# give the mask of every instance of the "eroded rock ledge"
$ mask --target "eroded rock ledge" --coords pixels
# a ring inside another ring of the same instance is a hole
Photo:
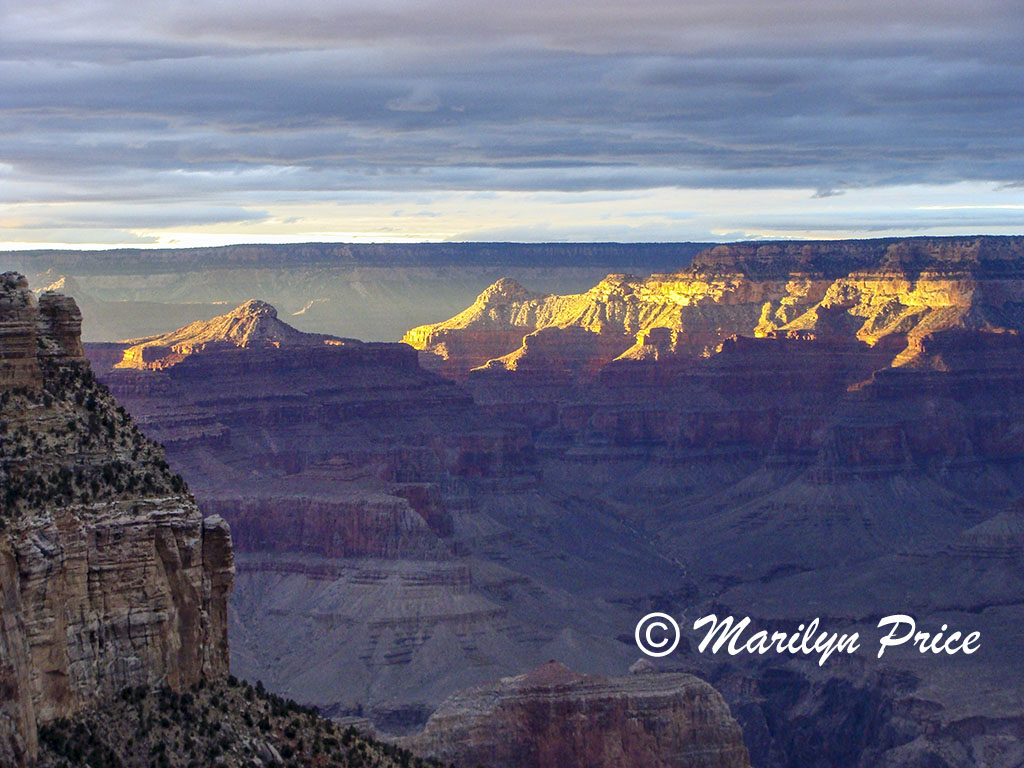
[[[413,750],[459,766],[486,766],[490,768],[589,766],[593,768],[739,768],[750,765],[741,731],[721,696],[708,684],[691,675],[644,672],[616,678],[579,674],[556,662],[550,662],[526,674],[502,679],[494,684],[475,687],[449,697],[430,718],[424,732],[405,741]]]
[[[676,272],[641,277],[612,273],[585,293],[564,295],[536,293],[511,280],[501,279],[483,292],[470,307],[446,321],[410,329],[403,340],[422,352],[422,364],[461,380],[472,368],[517,370],[558,366],[585,374],[614,360],[689,359],[713,356],[721,344],[732,336],[765,337],[778,334],[809,339],[887,346],[891,366],[928,365],[920,350],[928,336],[953,330],[1017,334],[1024,330],[1024,272],[1020,267],[1024,238],[982,237],[720,245],[699,254],[690,266]]]
[[[38,726],[104,702],[128,686],[166,685],[178,691],[202,678],[222,679],[228,672],[227,601],[233,578],[233,557],[228,525],[217,516],[205,520],[181,479],[169,470],[161,449],[143,436],[106,390],[96,382],[81,352],[79,312],[73,300],[47,292],[36,301],[22,276],[6,272],[0,282],[0,536],[0,765],[20,765],[33,759],[38,749]]]

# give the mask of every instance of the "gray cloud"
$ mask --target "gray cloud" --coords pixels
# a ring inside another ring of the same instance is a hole
[[[27,205],[19,209],[20,226],[22,230],[43,230],[50,232],[62,229],[83,230],[92,227],[113,229],[161,228],[168,227],[263,221],[267,217],[266,212],[229,206],[209,205],[132,203],[112,207],[94,203],[76,206],[72,213],[58,216],[50,205]]]
[[[492,3],[457,0],[322,3],[312,0],[188,3],[7,0],[0,15],[0,201],[28,203],[62,200],[188,201],[221,210],[266,199],[335,199],[338,193],[426,190],[623,190],[671,186],[737,188],[797,187],[832,195],[851,188],[980,180],[1009,185],[1024,183],[1024,155],[1019,126],[1024,123],[1024,17],[1016,2],[803,0],[666,3],[662,0]]]

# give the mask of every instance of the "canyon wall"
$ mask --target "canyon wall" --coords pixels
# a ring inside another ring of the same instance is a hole
[[[227,603],[232,584],[233,559],[229,528],[218,516],[204,519],[180,478],[169,471],[161,449],[144,437],[92,375],[79,338],[80,313],[72,300],[46,292],[36,301],[22,275],[0,274],[0,488],[3,494],[0,518],[0,690],[0,763],[17,766],[31,760],[38,750],[37,726],[109,700],[127,686],[165,684],[178,691],[202,678],[217,680],[228,672]]]
[[[1014,737],[1024,723],[1024,699],[1004,680],[1020,674],[1021,639],[1006,628],[1020,620],[1024,551],[1015,532],[1024,488],[1024,241],[1020,238],[912,238],[903,240],[727,245],[709,249],[679,271],[642,278],[615,273],[581,294],[551,295],[502,280],[446,322],[411,329],[405,340],[420,349],[423,364],[463,383],[480,408],[505,422],[530,427],[544,488],[607,511],[671,559],[691,579],[692,591],[652,603],[693,617],[712,612],[752,617],[759,627],[794,627],[814,617],[874,638],[873,617],[906,612],[929,624],[969,627],[987,637],[985,653],[953,664],[911,653],[818,668],[813,662],[731,659],[730,663],[683,649],[676,667],[699,670],[721,690],[741,723],[756,765],[1017,765]]]
[[[917,363],[921,337],[948,329],[1019,331],[1024,320],[1024,286],[1015,258],[1024,248],[1019,238],[917,239],[817,243],[747,244],[717,246],[697,255],[690,266],[676,272],[640,277],[628,274],[610,274],[585,293],[565,295],[536,293],[511,280],[500,280],[479,295],[470,307],[446,321],[410,329],[404,340],[423,352],[424,364],[459,379],[478,366],[521,365],[531,350],[524,340],[542,329],[554,336],[586,329],[600,341],[577,347],[577,365],[600,366],[616,358],[635,359],[653,355],[650,332],[661,333],[660,353],[684,357],[707,356],[732,335],[759,337],[781,332],[891,346],[894,365]]]

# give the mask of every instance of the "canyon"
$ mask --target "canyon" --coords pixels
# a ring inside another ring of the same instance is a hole
[[[629,609],[616,601],[642,599],[646,579],[627,577],[615,592],[595,588],[604,569],[628,570],[637,562],[663,568],[663,560],[611,518],[565,507],[542,492],[530,430],[489,418],[455,383],[420,368],[415,351],[403,344],[358,342],[291,333],[262,303],[248,302],[222,317],[163,336],[121,345],[87,345],[101,378],[147,433],[164,446],[171,466],[185,475],[202,509],[230,522],[235,548],[236,578],[230,613],[234,671],[335,715],[369,715],[380,727],[400,732],[415,729],[452,690],[496,680],[510,668],[527,669],[585,648],[596,673],[619,674],[635,659],[638,651],[614,638],[630,620]],[[662,589],[678,589],[672,568],[659,583]],[[236,328],[258,329],[259,333],[229,334]]]
[[[291,765],[435,766],[441,764],[380,741],[229,673],[228,625],[236,559],[229,525],[219,514],[202,514],[182,478],[168,467],[163,448],[141,433],[129,415],[94,377],[79,336],[81,316],[74,300],[48,291],[36,297],[21,274],[0,274],[0,637],[0,764],[20,767],[221,765],[227,768]],[[268,482],[325,451],[313,442],[287,460],[249,468],[251,477],[267,471],[266,486],[254,483],[249,508],[236,497],[219,500],[237,524],[241,587],[271,590],[273,599],[287,606],[296,593],[259,579],[307,578],[346,592],[338,573],[350,570],[370,589],[364,595],[387,611],[405,613],[391,641],[398,645],[451,615],[414,619],[423,605],[407,606],[410,595],[454,597],[456,627],[472,627],[478,637],[501,608],[487,607],[466,563],[456,558],[451,518],[436,487],[416,481],[416,474],[436,472],[435,461],[450,461],[467,477],[515,475],[524,459],[520,437],[468,418],[453,440],[399,457],[373,450],[348,462],[337,456],[301,478],[307,495],[285,496],[265,515]],[[241,415],[257,434],[296,407],[296,395],[286,382],[306,371],[305,385],[323,387],[324,417],[331,423],[384,395],[394,399],[372,416],[390,415],[396,426],[439,410],[444,418],[472,403],[445,381],[420,371],[411,348],[299,333],[279,320],[273,307],[253,300],[214,322],[193,324],[170,336],[133,342],[115,360],[113,383],[137,397],[201,391],[234,405],[246,387],[262,391]],[[590,764],[612,768],[670,737],[723,756],[714,765],[749,767],[738,726],[711,685],[689,677],[668,690],[674,706],[648,714],[644,722],[600,720],[603,737],[622,746]],[[208,451],[222,447],[231,435],[197,425],[193,417],[176,435],[161,433],[171,446],[198,440]],[[343,500],[328,490],[356,466],[363,479]],[[665,747],[656,766],[689,766],[689,757]],[[604,707],[612,716],[624,702],[620,696],[593,701],[589,718]],[[361,683],[334,668],[329,681],[340,688]],[[258,375],[286,361],[284,379],[267,376],[261,389]],[[338,633],[350,628],[321,613],[319,622]],[[418,411],[399,403],[422,394],[427,404]],[[338,603],[357,618],[368,605]],[[388,596],[387,581],[398,581],[407,591]],[[279,617],[256,607],[267,628]],[[256,638],[257,650],[279,637]],[[211,408],[208,417],[223,418],[224,408]],[[388,374],[390,387],[376,383],[382,371]],[[372,438],[362,449],[380,447]]]
[[[917,239],[715,246],[673,272],[604,275],[581,294],[551,293],[526,281],[499,279],[448,321],[411,327],[402,345],[358,342],[344,326],[300,342],[269,321],[263,304],[251,304],[177,333],[85,346],[98,374],[186,478],[202,509],[230,521],[235,542],[236,584],[229,608],[233,670],[332,714],[367,716],[382,730],[414,738],[447,699],[557,660],[585,675],[616,681],[638,657],[631,629],[651,609],[688,617],[727,612],[790,631],[811,617],[867,636],[882,615],[905,613],[982,632],[983,653],[938,660],[894,647],[880,662],[866,656],[814,661],[702,656],[686,636],[675,655],[655,663],[658,675],[697,674],[718,688],[741,727],[752,764],[769,766],[1018,765],[1024,714],[1021,692],[1005,682],[1020,675],[1023,561],[1021,462],[1024,455],[1021,240],[1017,238]],[[517,714],[490,724],[496,755]]]
[[[551,295],[501,280],[449,321],[413,329],[405,336],[427,366],[461,382],[479,407],[505,422],[531,427],[545,482],[571,489],[581,499],[625,522],[684,570],[696,591],[675,605],[679,613],[751,615],[760,626],[795,627],[815,616],[868,636],[879,617],[899,612],[980,630],[986,652],[955,661],[886,656],[884,664],[856,658],[819,669],[810,664],[689,658],[680,668],[702,670],[723,693],[742,724],[755,764],[855,764],[1016,765],[1020,758],[1022,700],[998,681],[1020,675],[1021,640],[1007,629],[1020,622],[1024,539],[1019,535],[1024,422],[1024,277],[1019,266],[1024,244],[1020,238],[921,239],[715,246],[678,272],[641,277],[612,274],[583,294]],[[828,711],[829,688],[865,701],[857,726]],[[809,743],[805,715],[847,737]]]

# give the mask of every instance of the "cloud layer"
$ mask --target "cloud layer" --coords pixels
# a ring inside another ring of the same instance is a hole
[[[1024,184],[1024,55],[1024,15],[1016,2],[774,0],[667,3],[663,0],[488,3],[473,0],[360,2],[311,0],[183,3],[7,0],[0,16],[0,239],[59,239],[59,231],[167,229],[274,218],[276,206],[378,200],[383,206],[412,195],[447,196],[480,193],[548,193],[623,192],[669,188],[762,190],[767,201],[779,190],[804,190],[813,224],[815,201],[847,193],[911,186],[969,183],[988,192],[964,204],[989,206],[1016,202],[1013,186]],[[485,229],[469,220],[449,224],[449,235]],[[532,224],[557,235],[558,221]],[[1014,219],[1017,210],[1003,208],[998,220]],[[961,209],[964,227],[980,220]]]

